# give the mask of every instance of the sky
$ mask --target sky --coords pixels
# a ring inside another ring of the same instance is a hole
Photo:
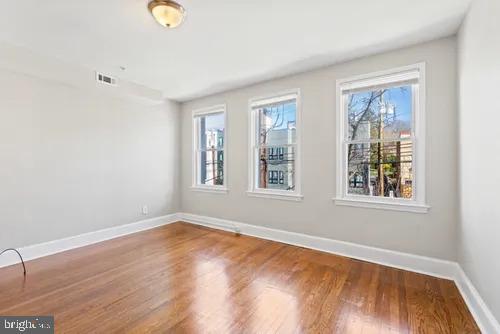
[[[394,87],[387,90],[384,94],[384,100],[393,104],[396,108],[396,119],[400,121],[407,122],[411,122],[412,116],[412,93],[411,86],[404,86],[400,87]],[[362,92],[354,94],[354,100],[366,98],[370,95],[371,91],[369,92]]]
[[[393,103],[396,107],[396,114],[398,120],[407,121],[411,121],[412,115],[412,95],[411,86],[406,86],[401,89],[403,87],[398,87],[389,89],[384,95],[385,100]]]
[[[205,116],[206,123],[205,124],[207,130],[219,129],[222,130],[224,129],[224,114],[222,113],[217,113],[219,114],[214,114]]]
[[[287,128],[287,123],[291,122],[295,123],[296,119],[296,104],[295,102],[291,102],[283,105],[280,105],[276,107],[273,107],[272,120],[273,125],[279,115],[280,118],[283,114],[284,116],[284,122],[279,121],[280,125],[281,126],[277,126],[275,129],[282,129]],[[282,114],[282,108],[284,108],[284,112]],[[272,108],[267,108],[270,109]]]

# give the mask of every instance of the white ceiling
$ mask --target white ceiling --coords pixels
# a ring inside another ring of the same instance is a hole
[[[0,2],[0,41],[26,47],[37,53],[50,56],[110,73],[121,78],[163,91],[166,97],[182,101],[279,76],[299,72],[345,60],[450,35],[456,32],[468,7],[469,0],[226,0],[179,0],[187,11],[187,20],[178,29],[168,30],[157,24],[147,10],[148,0],[5,0]],[[126,66],[123,72],[119,66]]]

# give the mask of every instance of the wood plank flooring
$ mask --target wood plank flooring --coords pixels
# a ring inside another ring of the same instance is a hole
[[[56,333],[461,333],[480,333],[478,328],[453,282],[424,275],[265,240],[228,233],[181,222],[27,262],[28,277],[23,281],[22,269],[18,265],[0,269],[0,315],[55,315]]]

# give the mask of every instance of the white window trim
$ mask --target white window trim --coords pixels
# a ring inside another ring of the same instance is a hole
[[[426,100],[425,95],[426,91],[425,80],[425,63],[419,63],[413,65],[342,79],[336,81],[336,116],[337,140],[336,151],[337,155],[336,196],[333,200],[337,205],[421,213],[426,213],[431,208],[426,203],[426,192],[425,187],[426,183],[425,166],[426,147],[425,140],[425,114]],[[346,178],[347,162],[344,142],[346,117],[345,113],[344,92],[377,86],[391,85],[395,83],[403,83],[418,79],[418,87],[415,87],[412,94],[413,98],[412,128],[414,140],[413,145],[413,178],[415,186],[413,188],[413,200],[399,198],[375,197],[347,194],[347,182]]]
[[[209,107],[198,109],[192,111],[192,181],[191,190],[196,191],[210,193],[216,193],[223,194],[228,192],[227,184],[228,180],[227,166],[228,134],[226,104],[220,104]],[[198,137],[196,119],[198,117],[218,113],[224,113],[224,167],[223,165],[224,171],[223,185],[208,185],[198,184],[198,162],[197,153]]]
[[[248,107],[249,138],[248,141],[248,187],[247,196],[292,201],[302,201],[303,197],[301,190],[301,153],[302,113],[300,89],[297,88],[268,95],[253,98],[249,100]],[[295,164],[295,191],[291,191],[271,189],[262,189],[256,187],[255,164],[255,156],[254,152],[256,139],[255,134],[255,113],[252,111],[255,106],[268,104],[285,100],[292,97],[296,100],[296,141]]]

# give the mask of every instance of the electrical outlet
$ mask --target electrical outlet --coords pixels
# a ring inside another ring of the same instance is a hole
[[[149,212],[148,207],[147,205],[143,205],[142,210],[142,214],[144,215],[148,215]]]

